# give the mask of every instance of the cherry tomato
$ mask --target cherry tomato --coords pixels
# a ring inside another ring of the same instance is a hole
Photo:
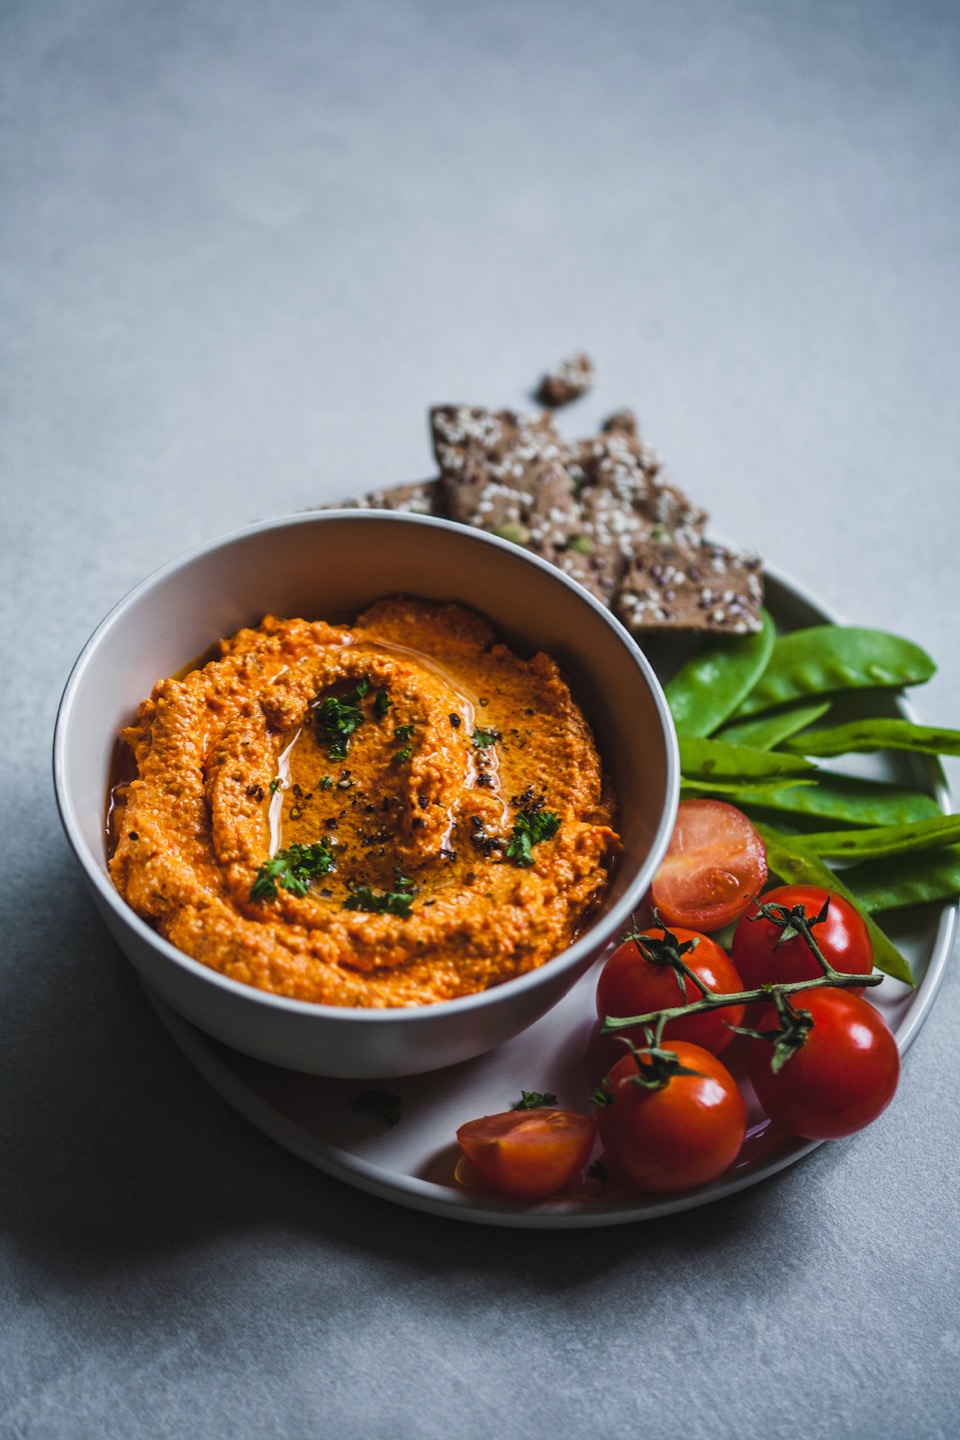
[[[668,963],[658,963],[645,954],[636,940],[630,938],[617,947],[605,963],[598,982],[596,1002],[599,1018],[643,1015],[699,999],[701,993],[689,978],[684,979],[682,992],[676,972]],[[695,947],[681,954],[683,962],[711,992],[734,993],[742,989],[741,978],[723,949],[709,937],[684,928],[675,928],[667,932],[657,926],[640,932],[641,939],[649,941],[654,952],[673,939],[679,947],[692,942]],[[743,1023],[744,1006],[740,1005],[671,1020],[664,1028],[664,1040],[681,1039],[701,1046],[716,1056],[731,1042],[734,1032],[728,1027]],[[633,1034],[634,1043],[639,1044],[638,1034]]]
[[[759,895],[767,878],[766,851],[760,834],[745,815],[734,806],[717,800],[699,799],[681,802],[668,851],[652,883],[653,903],[667,923],[710,933],[738,919],[749,906],[751,896]]]
[[[827,961],[842,973],[869,974],[873,967],[872,946],[865,922],[852,905],[842,897],[821,887],[797,884],[779,887],[761,895],[762,903],[782,906],[788,910],[802,904],[808,920],[816,918],[829,899],[826,919],[812,929],[813,936]],[[789,983],[818,977],[823,971],[802,936],[798,935],[778,944],[783,932],[778,925],[762,916],[756,903],[752,903],[738,923],[731,944],[732,959],[742,977],[745,988],[752,989],[769,982]]]
[[[457,1130],[458,1142],[482,1185],[495,1193],[515,1199],[534,1201],[561,1191],[579,1177],[594,1145],[597,1129],[595,1120],[590,1116],[547,1107],[525,1110],[514,1110],[473,1120]]]
[[[631,1053],[617,1062],[604,1082],[611,1100],[598,1108],[598,1125],[610,1178],[647,1193],[670,1193],[706,1183],[727,1169],[734,1161],[746,1135],[747,1107],[736,1082],[720,1061],[701,1047],[678,1040],[669,1047],[683,1066],[697,1074],[674,1074],[659,1089],[648,1089],[635,1081],[640,1065]]]
[[[872,1122],[887,1107],[897,1087],[900,1069],[899,1051],[892,1033],[877,1010],[867,1001],[840,988],[824,987],[793,996],[794,1009],[808,1012],[814,1022],[803,1043],[775,1073],[772,1068],[774,1045],[761,1041],[751,1041],[750,1076],[761,1105],[770,1118],[802,1138],[820,1140],[847,1136]],[[778,1018],[771,1009],[757,1027],[761,1031],[778,1028]]]

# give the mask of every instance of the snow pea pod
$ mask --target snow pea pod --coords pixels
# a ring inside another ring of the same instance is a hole
[[[751,692],[731,713],[732,718],[740,719],[808,696],[829,694],[850,689],[898,687],[920,683],[930,678],[937,667],[927,653],[912,642],[886,632],[855,627],[825,625],[811,627],[786,634],[776,640],[768,665]]]
[[[798,777],[764,782],[759,780],[750,784],[712,780],[685,779],[681,777],[680,799],[711,797],[721,798],[744,809],[754,806],[776,809],[787,786],[814,786],[814,780]]]
[[[780,746],[785,739],[814,724],[828,712],[833,702],[828,701],[794,705],[754,720],[747,720],[725,726],[717,737],[727,742],[749,745],[765,751]],[[815,753],[800,750],[795,753]]]
[[[875,966],[892,977],[912,986],[914,982],[911,969],[908,962],[836,873],[809,851],[797,837],[788,836],[759,823],[757,827],[765,843],[769,869],[787,883],[813,884],[830,890],[846,899],[855,906],[865,921],[871,941]]]
[[[730,744],[724,740],[681,736],[679,742],[681,770],[684,780],[692,783],[697,780],[752,781],[816,773],[816,766],[802,756],[761,750],[746,745]]]
[[[863,907],[873,913],[926,903],[953,901],[960,897],[960,844],[938,850],[889,859],[866,861],[843,869],[844,881]]]
[[[862,826],[894,825],[940,816],[942,812],[932,797],[923,792],[904,789],[879,781],[819,772],[814,786],[797,777],[790,784],[768,785],[762,798],[752,793],[748,787],[725,786],[725,797],[735,804],[756,804],[773,811],[800,817],[815,817]]]
[[[765,610],[762,614],[762,629],[755,634],[741,637],[715,637],[691,658],[663,688],[679,735],[697,737],[707,736],[720,726],[751,692],[766,667],[775,643],[775,626]]]
[[[870,753],[882,750],[910,751],[932,755],[960,755],[960,730],[926,726],[901,718],[875,718],[860,720],[833,727],[817,729],[802,735],[793,734],[781,742],[785,751],[808,756],[829,757],[855,752]]]
[[[942,847],[960,842],[960,815],[943,815],[939,817],[902,825],[890,825],[860,829],[806,834],[803,838],[804,848],[819,856],[835,859],[860,860],[880,858]]]

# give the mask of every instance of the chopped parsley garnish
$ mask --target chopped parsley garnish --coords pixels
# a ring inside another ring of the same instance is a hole
[[[411,746],[406,745],[393,754],[393,763],[400,763],[404,762],[410,758],[413,752]]]
[[[334,782],[331,776],[325,775],[321,777],[319,784],[322,790],[327,790],[332,788]]]
[[[478,748],[483,749],[487,748],[493,745],[501,739],[501,732],[494,728],[486,728],[476,727],[472,733],[471,738],[473,745]]]
[[[383,1120],[391,1128],[400,1123],[402,1108],[402,1098],[394,1093],[375,1089],[363,1089],[351,1103],[351,1109],[356,1113],[368,1112]]]
[[[374,698],[374,711],[377,718],[381,718],[385,717],[392,704],[386,687],[380,687],[377,691]]]
[[[340,760],[346,757],[351,736],[365,720],[360,708],[360,702],[369,691],[371,682],[364,676],[351,691],[341,698],[327,697],[318,707],[316,720],[320,741],[328,746],[328,758]]]
[[[411,907],[417,888],[409,878],[397,872],[395,882],[395,889],[391,891],[376,891],[368,885],[354,882],[350,886],[350,895],[343,903],[343,907],[368,913],[388,913],[407,919],[412,913]]]
[[[512,1105],[511,1109],[521,1111],[556,1105],[557,1099],[555,1094],[548,1092],[522,1091],[520,1100]]]
[[[399,740],[407,740],[411,738],[416,730],[414,724],[402,724],[394,727],[394,737]]]
[[[533,845],[553,837],[560,828],[561,821],[559,816],[541,808],[542,802],[522,810],[515,819],[511,836],[505,852],[505,859],[519,866],[526,867],[533,865],[531,849]]]
[[[281,786],[281,781],[279,777],[275,777],[269,784],[269,789],[271,794],[276,794]]]
[[[271,859],[259,867],[250,892],[250,900],[276,899],[278,894],[278,885],[298,896],[306,895],[312,880],[328,873],[335,868],[335,859],[331,842],[324,838],[311,845],[295,844],[287,849],[278,851]]]

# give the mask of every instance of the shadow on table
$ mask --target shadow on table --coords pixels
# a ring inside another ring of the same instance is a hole
[[[408,1210],[346,1186],[291,1156],[243,1121],[196,1075],[165,1034],[129,966],[96,915],[67,854],[52,862],[49,910],[9,933],[3,1014],[5,1086],[0,1222],[22,1265],[43,1278],[44,1288],[69,1288],[134,1267],[161,1263],[171,1255],[244,1233],[297,1233],[323,1247],[351,1248],[407,1270],[411,1284],[446,1269],[461,1276],[499,1274],[512,1289],[563,1292],[595,1280],[630,1257],[649,1257],[654,1274],[673,1264],[743,1264],[753,1228],[776,1226],[781,1213],[794,1260],[804,1241],[803,1219],[795,1212],[789,1175],[704,1207],[654,1221],[572,1232],[514,1230],[480,1226]],[[819,1151],[806,1165],[832,1162]]]

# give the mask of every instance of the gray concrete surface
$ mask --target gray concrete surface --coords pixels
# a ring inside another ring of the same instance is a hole
[[[712,511],[717,533],[758,549],[848,620],[900,630],[928,647],[942,667],[919,701],[923,718],[960,724],[958,141],[960,12],[955,4],[882,0],[652,0],[310,3],[209,0],[7,0],[0,5],[2,376],[2,997],[0,1434],[13,1440],[218,1436],[539,1440],[651,1433],[712,1437],[951,1437],[959,1432],[957,970],[908,1058],[897,1103],[874,1127],[733,1200],[654,1224],[571,1234],[491,1231],[408,1212],[339,1185],[278,1149],[216,1099],[168,1041],[88,901],[55,817],[47,756],[58,698],[75,654],[103,614],[135,581],[180,550],[243,523],[430,472],[425,407],[441,399],[520,404],[545,364],[582,345],[596,358],[600,383],[567,428],[631,402],[676,479]]]

